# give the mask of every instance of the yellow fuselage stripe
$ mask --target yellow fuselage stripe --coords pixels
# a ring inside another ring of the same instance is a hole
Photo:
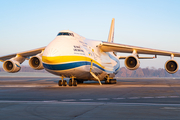
[[[91,59],[92,61],[92,62],[102,67],[103,68],[105,67],[103,66],[99,63],[96,61],[90,58],[83,56],[55,56],[51,57],[47,56],[49,57],[45,56],[42,56],[42,61],[47,64],[60,64],[72,62],[82,61],[86,61],[91,62]]]

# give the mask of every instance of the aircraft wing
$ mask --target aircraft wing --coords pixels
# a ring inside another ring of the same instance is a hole
[[[102,42],[99,46],[101,49],[102,50],[105,52],[118,52],[129,53],[133,53],[133,52],[135,49],[137,53],[140,54],[145,54],[158,55],[169,56],[174,55],[174,57],[180,57],[180,52],[174,52],[161,50],[146,48],[133,46],[121,44],[112,43],[106,42]]]
[[[17,55],[19,55],[23,57],[28,58],[29,56],[33,56],[38,54],[42,52],[42,50],[43,50],[47,47],[42,47],[40,48],[39,48],[27,51],[13,54],[8,55],[4,56],[2,56],[0,57],[0,61],[2,61],[2,62],[8,59],[10,59],[16,56]]]

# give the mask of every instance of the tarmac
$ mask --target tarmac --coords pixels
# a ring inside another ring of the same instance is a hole
[[[180,78],[117,78],[117,84],[103,84],[101,87],[98,82],[91,81],[80,84],[79,83],[77,87],[73,86],[61,86],[61,87],[57,85],[59,78],[51,77],[0,77],[0,119],[13,120],[19,120],[23,119],[30,120],[57,120],[82,120],[87,119],[100,120],[119,119],[123,120],[140,119],[152,120],[153,119],[163,120],[176,119],[174,120],[180,119]]]

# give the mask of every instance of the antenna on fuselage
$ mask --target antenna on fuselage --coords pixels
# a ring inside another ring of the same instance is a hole
[[[114,41],[114,29],[115,19],[113,18],[112,20],[110,29],[108,38],[108,42],[109,42],[113,43]]]

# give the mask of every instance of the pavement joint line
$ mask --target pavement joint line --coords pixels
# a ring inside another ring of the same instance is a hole
[[[140,98],[147,99],[151,99],[155,97],[142,97]]]
[[[180,96],[169,96],[169,98],[179,98]]]
[[[58,104],[59,102],[60,104],[63,103],[64,104],[65,103],[70,104],[68,103],[74,104],[78,104],[76,103],[81,104],[96,104],[94,105],[98,104],[99,106],[99,104],[106,105],[104,104],[109,105],[113,104],[112,105],[114,104],[115,105],[144,105],[148,106],[146,105],[150,106],[148,105],[159,106],[166,106],[164,105],[169,106],[171,106],[180,107],[180,104],[169,104],[155,103],[142,103],[144,102],[140,103],[132,103],[134,102],[130,103],[123,103],[109,102],[72,102],[64,101],[66,102],[59,101],[55,101],[53,102]],[[32,104],[37,103],[44,103],[44,101],[15,101],[11,100],[13,101],[9,100],[0,100],[0,103],[12,103],[10,102],[19,103],[28,103]],[[49,103],[51,103],[50,101]]]
[[[97,100],[111,100],[108,98],[97,98]]]
[[[157,98],[167,98],[167,96],[156,96],[158,97],[154,97]]]
[[[156,97],[136,97],[122,98],[111,98],[112,99],[116,100],[129,99],[142,99],[140,98],[146,99],[159,98],[168,98],[168,96],[158,96]],[[97,98],[97,100],[110,100],[110,98],[103,98]],[[82,101],[94,100],[95,99],[78,99]],[[180,96],[169,96],[169,97],[173,98],[177,98]]]
[[[125,99],[127,98],[111,98],[117,100]]]
[[[41,101],[44,102],[58,102],[58,100],[48,100],[46,101]]]
[[[61,100],[64,101],[77,101],[74,99],[64,99],[66,100]]]
[[[127,99],[140,99],[140,97],[130,97]]]
[[[78,100],[85,101],[89,101],[94,99],[80,99]]]
[[[179,110],[180,108],[174,107],[164,107],[160,109],[166,109],[175,110]]]

